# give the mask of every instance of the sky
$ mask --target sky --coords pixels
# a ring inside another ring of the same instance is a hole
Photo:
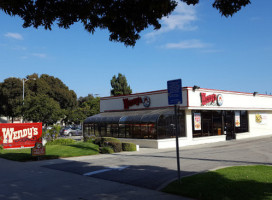
[[[256,91],[262,94],[272,94],[272,14],[271,10],[272,0],[252,0],[252,3],[231,17],[225,18],[211,5],[212,1],[202,1],[196,6],[190,6],[180,3],[171,15],[160,20],[162,28],[155,32],[152,26],[141,33],[141,38],[134,47],[126,47],[123,43],[109,42],[109,31],[97,29],[93,35],[87,32],[81,23],[74,24],[70,29],[60,29],[55,25],[51,31],[40,28],[22,28],[23,21],[17,17],[11,17],[0,10],[0,82],[10,77],[24,78],[28,75],[35,73],[40,74],[47,74],[61,79],[70,89],[75,91],[78,97],[90,94],[101,97],[110,96],[111,87],[110,82],[113,76],[119,73],[125,75],[133,93],[144,92],[167,89],[167,80],[182,79],[182,87],[197,85],[204,88],[244,92],[252,93]]]

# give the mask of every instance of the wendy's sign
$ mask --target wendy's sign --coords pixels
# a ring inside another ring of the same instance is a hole
[[[134,105],[138,105],[137,106],[141,104],[143,104],[144,107],[149,107],[151,102],[150,99],[150,97],[146,96],[142,97],[137,97],[132,99],[124,98],[123,101],[124,105],[124,109],[130,109],[128,108]]]
[[[34,147],[35,143],[41,140],[42,132],[42,123],[13,123],[11,124],[8,123],[4,124],[0,124],[0,145],[3,145],[3,148],[15,148]]]
[[[200,93],[201,99],[201,105],[203,106],[208,105],[217,106],[215,105],[222,106],[223,102],[223,96],[221,94],[215,95],[217,94],[213,94],[206,96],[206,93]]]

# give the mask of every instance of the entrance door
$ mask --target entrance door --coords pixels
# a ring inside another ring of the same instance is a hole
[[[234,126],[234,112],[232,111],[225,111],[224,124],[225,129],[226,133],[226,140],[229,140],[236,139],[235,131]]]

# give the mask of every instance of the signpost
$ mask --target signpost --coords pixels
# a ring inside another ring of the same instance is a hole
[[[182,89],[181,79],[175,79],[177,80],[173,80],[167,81],[168,97],[168,104],[171,105],[175,105],[175,121],[176,127],[175,125],[176,141],[176,148],[177,162],[178,176],[178,180],[180,184],[180,163],[179,150],[179,146],[178,135],[180,130],[179,129],[179,123],[177,115],[177,104],[182,104]]]

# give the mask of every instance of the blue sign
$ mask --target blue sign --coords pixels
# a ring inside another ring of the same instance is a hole
[[[169,105],[178,104],[182,104],[182,86],[181,79],[175,79],[177,80],[173,80],[167,81],[168,97],[168,103]]]

